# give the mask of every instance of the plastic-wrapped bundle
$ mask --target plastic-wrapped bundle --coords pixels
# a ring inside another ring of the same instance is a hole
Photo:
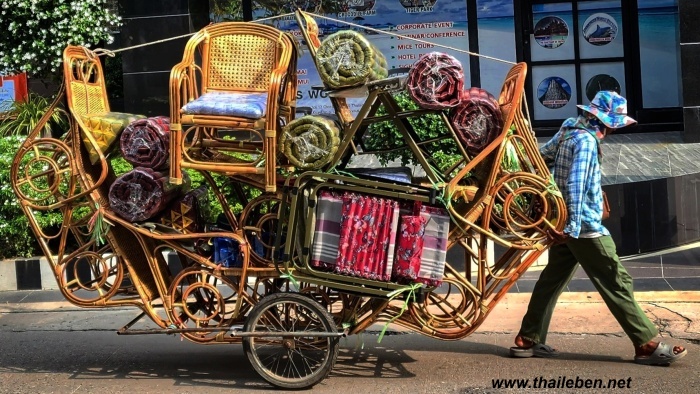
[[[170,126],[170,121],[168,117],[160,116],[137,120],[129,124],[122,133],[120,139],[120,149],[124,159],[136,167],[145,167],[157,170],[167,167],[169,156]]]
[[[360,85],[370,81],[386,78],[388,75],[386,57],[360,33],[350,30],[343,30],[332,34],[324,39],[317,51],[319,74],[328,87],[335,89]]]
[[[180,196],[182,191],[187,189],[189,185],[188,178],[183,181],[183,185],[174,185],[170,183],[167,174],[143,167],[138,167],[118,177],[110,187],[109,196],[110,209],[124,219],[131,221],[142,221],[152,218],[165,209],[172,200]]]
[[[461,96],[464,86],[464,72],[461,63],[454,57],[444,53],[432,52],[423,55],[414,63],[409,73],[406,83],[408,92],[412,99],[422,107],[428,109],[445,109],[457,106],[461,100]]]
[[[497,137],[502,130],[503,124],[502,114],[498,103],[494,96],[483,89],[474,87],[462,93],[462,103],[451,111],[449,117],[458,137],[465,146],[468,153],[475,156]]]
[[[285,155],[293,165],[300,169],[308,170],[319,169],[330,161],[337,150],[340,143],[338,128],[333,120],[321,116],[309,115],[290,122],[284,129],[279,141],[279,148]]]

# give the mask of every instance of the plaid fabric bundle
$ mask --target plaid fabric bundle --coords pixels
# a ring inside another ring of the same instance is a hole
[[[443,109],[455,107],[460,103],[462,91],[464,86],[464,73],[461,63],[454,57],[444,53],[432,52],[423,55],[414,63],[409,73],[406,84],[409,95],[422,107],[428,109]]]
[[[432,286],[439,286],[442,282],[447,253],[447,249],[450,226],[450,218],[448,213],[445,209],[441,208],[426,206],[422,206],[420,216],[424,218],[426,222],[424,236],[424,242],[420,269],[416,281],[422,283]]]
[[[157,215],[190,184],[184,181],[182,185],[172,185],[169,181],[168,175],[148,168],[139,167],[118,177],[110,187],[109,194],[110,208],[118,215],[124,219],[134,222],[147,220]]]
[[[461,103],[450,111],[449,117],[457,135],[465,147],[468,153],[474,156],[478,155],[482,150],[498,136],[503,127],[503,119],[500,107],[495,97],[483,89],[473,87],[467,91],[463,92]]]
[[[167,168],[169,157],[170,131],[170,118],[163,116],[137,120],[129,124],[122,133],[120,139],[120,148],[123,158],[135,167],[145,167],[157,170]]]
[[[394,217],[398,212],[398,203],[392,200],[366,196],[350,193],[345,193],[342,198],[342,208],[339,244],[335,271],[342,274],[376,280],[389,280],[391,270],[388,270],[389,248],[391,243],[392,225],[395,221]]]
[[[343,200],[338,194],[323,190],[320,194],[317,204],[314,240],[312,244],[310,265],[316,268],[326,270],[332,270],[336,264],[338,253],[338,247],[340,235],[342,208]]]

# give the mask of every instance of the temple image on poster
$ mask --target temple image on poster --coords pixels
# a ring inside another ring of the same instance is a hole
[[[588,99],[592,100],[597,92],[605,90],[610,91],[614,91],[621,94],[621,87],[619,81],[615,78],[609,75],[605,74],[598,74],[590,79],[587,83],[585,91]]]
[[[555,16],[548,16],[539,20],[535,26],[534,37],[537,43],[544,48],[553,49],[563,45],[569,34],[569,28],[564,20]]]
[[[583,35],[586,41],[593,45],[599,46],[607,44],[614,40],[617,33],[618,27],[614,18],[607,14],[601,13],[593,14],[584,22],[583,29]]]
[[[367,11],[373,9],[375,4],[375,0],[347,0],[341,7],[342,10],[346,12],[351,11]]]
[[[571,95],[571,87],[564,79],[555,76],[553,77],[549,77],[545,79],[539,84],[538,91],[538,99],[541,103],[544,106],[551,109],[555,109],[563,107],[570,101]]]
[[[438,0],[400,0],[401,5],[408,8],[409,7],[424,7],[433,6],[436,2]]]

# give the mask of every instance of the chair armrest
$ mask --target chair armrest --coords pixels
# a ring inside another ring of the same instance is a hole
[[[199,88],[197,82],[197,72],[201,73],[201,69],[193,62],[181,62],[174,66],[171,71],[169,85],[170,115],[171,123],[180,124],[180,111],[183,106],[192,100],[199,97]]]
[[[274,122],[277,116],[280,102],[280,96],[282,93],[282,83],[287,72],[287,67],[279,67],[271,72],[266,108],[267,115],[266,116],[268,120]],[[287,105],[287,103],[282,103]]]

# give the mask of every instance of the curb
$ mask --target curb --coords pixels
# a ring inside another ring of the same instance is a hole
[[[60,290],[51,265],[46,257],[33,257],[31,258],[17,259],[0,261],[0,292],[5,291],[32,290]],[[182,268],[176,253],[168,253],[166,260],[171,270],[175,273],[179,272]],[[77,274],[82,280],[87,281],[92,275],[87,264],[79,264]],[[67,281],[73,280],[73,271],[72,269],[67,272],[68,277]]]
[[[33,257],[35,258],[8,260],[0,261],[0,291],[23,290],[58,290],[58,286],[51,265],[46,257]]]

